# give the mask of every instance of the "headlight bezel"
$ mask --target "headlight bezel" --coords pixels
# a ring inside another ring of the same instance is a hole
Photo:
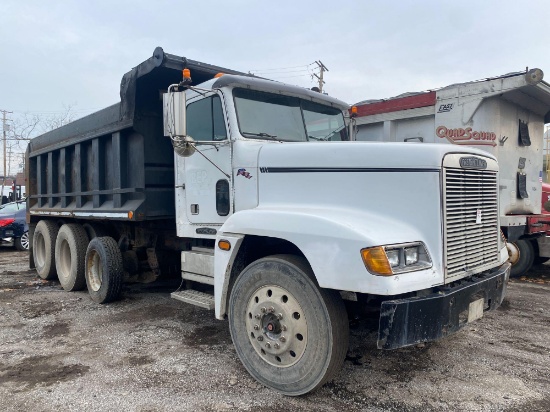
[[[424,243],[420,241],[415,242],[411,242],[396,244],[382,245],[369,248],[365,248],[361,250],[361,255],[366,268],[371,273],[378,276],[393,276],[406,273],[414,272],[431,268],[433,265],[430,255]],[[379,250],[377,251],[379,256],[382,248],[387,260],[386,272],[378,272],[368,260],[369,253],[367,252],[375,249]],[[411,264],[406,265],[405,249],[411,249],[413,248],[417,248],[417,254],[418,258],[416,262]],[[397,266],[391,266],[388,252],[394,255],[396,250],[399,257],[399,262]]]

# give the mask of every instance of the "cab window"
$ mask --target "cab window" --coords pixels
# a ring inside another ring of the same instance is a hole
[[[189,104],[187,107],[187,134],[197,141],[219,141],[227,139],[227,135],[225,125],[221,103],[219,96],[212,96]]]

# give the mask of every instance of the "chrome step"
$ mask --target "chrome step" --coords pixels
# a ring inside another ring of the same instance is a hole
[[[204,284],[213,285],[214,285],[214,276],[204,275],[188,272],[184,272],[182,271],[181,275],[182,279],[188,280]]]
[[[171,297],[177,300],[197,306],[210,310],[213,310],[215,306],[214,296],[210,294],[202,292],[195,290],[189,289],[187,290],[179,291],[171,293]]]
[[[196,252],[198,252],[206,254],[214,255],[214,248],[203,247],[193,246],[191,250],[191,251]]]
[[[182,278],[188,280],[213,285],[214,269],[214,255],[213,251],[207,251],[203,248],[199,249],[181,252],[181,262]]]

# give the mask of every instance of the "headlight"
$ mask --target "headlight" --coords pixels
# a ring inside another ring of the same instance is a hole
[[[368,271],[376,275],[388,276],[430,268],[432,263],[426,248],[422,242],[415,242],[406,244],[379,246],[361,250],[361,255]]]
[[[407,266],[412,265],[417,263],[419,259],[418,246],[414,246],[416,247],[412,247],[404,248],[405,264]]]
[[[398,267],[400,263],[399,254],[400,251],[398,249],[394,249],[392,250],[386,250],[386,255],[389,263],[392,268],[394,267]]]

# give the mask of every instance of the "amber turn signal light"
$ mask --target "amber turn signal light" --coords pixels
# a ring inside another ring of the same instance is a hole
[[[225,240],[221,240],[218,242],[218,246],[221,250],[228,251],[231,249],[231,245],[229,241]]]
[[[376,275],[390,276],[394,274],[383,247],[374,247],[372,248],[361,249],[361,255],[364,263],[368,271]]]

